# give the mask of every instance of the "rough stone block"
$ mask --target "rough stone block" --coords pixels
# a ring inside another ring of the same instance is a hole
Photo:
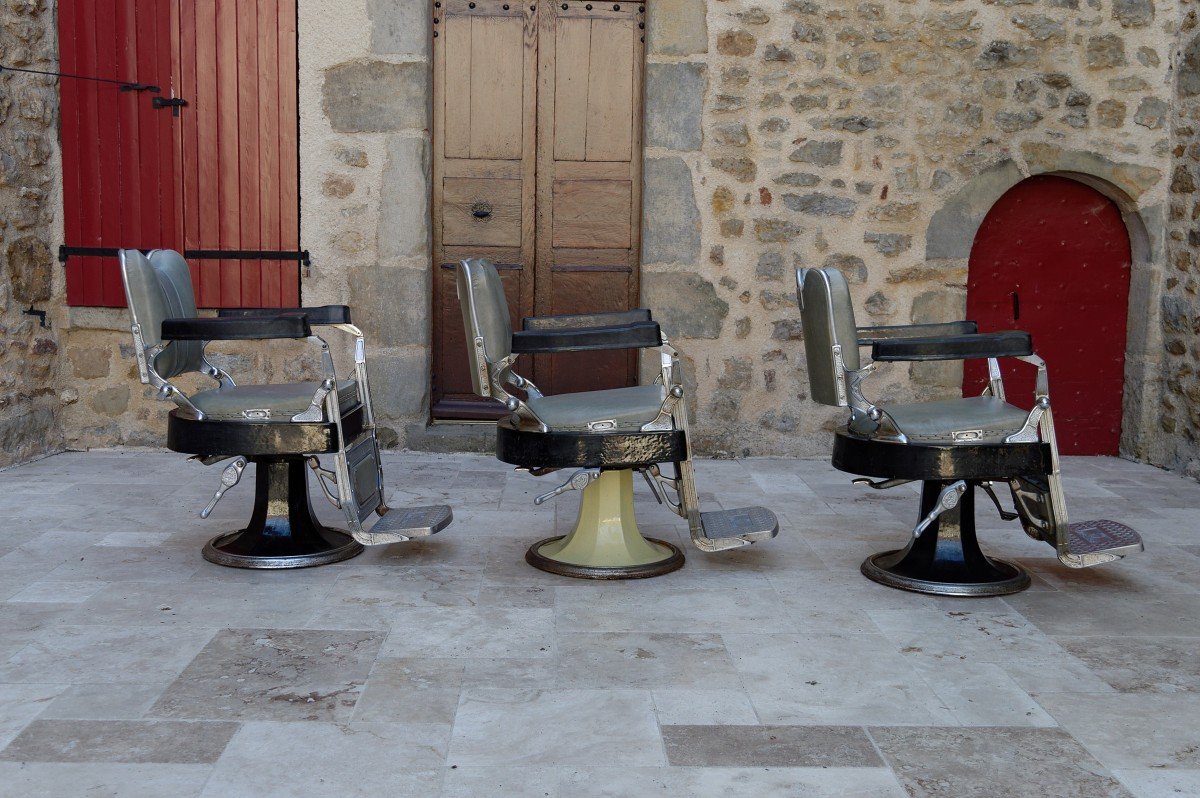
[[[67,352],[68,357],[72,363],[74,374],[78,378],[91,379],[109,376],[111,364],[111,350],[105,347],[70,347]]]
[[[654,309],[654,313],[668,338],[693,338],[714,339],[719,337],[724,320],[729,311],[729,304],[716,295],[715,285],[694,273],[651,273],[643,273],[642,282],[643,303]]]
[[[1120,36],[1113,34],[1088,37],[1086,48],[1086,60],[1089,68],[1097,69],[1123,66],[1126,62],[1124,41]]]
[[[1122,26],[1131,28],[1144,27],[1150,24],[1154,17],[1154,6],[1152,0],[1113,0],[1112,9],[1112,15]]]
[[[701,117],[706,84],[706,69],[703,64],[693,63],[652,64],[645,66],[646,145],[686,151],[698,150],[702,143]]]
[[[381,260],[401,258],[424,258],[428,256],[429,240],[430,157],[428,144],[424,138],[393,136],[387,142],[387,155],[379,196],[378,252]]]
[[[790,209],[807,215],[824,216],[852,217],[857,207],[857,202],[849,198],[815,192],[804,195],[785,194],[782,198],[785,205]]]
[[[427,344],[429,339],[429,317],[431,282],[429,269],[386,269],[373,265],[352,268],[349,275],[350,299],[356,323],[367,335],[368,345],[390,347]]]
[[[367,12],[371,22],[371,51],[382,54],[410,54],[422,56],[427,55],[429,44],[428,3],[417,0],[368,0]]]
[[[686,163],[679,157],[647,158],[644,163],[642,258],[643,263],[682,263],[693,264],[698,260],[701,246],[700,217],[695,198],[691,172]]]
[[[427,63],[393,63],[381,61],[359,60],[336,65],[325,70],[322,92],[322,107],[334,130],[341,132],[383,132],[407,129],[424,129],[427,124],[429,97],[429,69]]]
[[[687,55],[708,52],[708,32],[706,22],[706,0],[657,0],[647,6],[647,52],[656,55]]]
[[[808,141],[790,154],[789,160],[799,163],[807,163],[822,166],[832,166],[841,163],[843,143],[839,141]]]
[[[12,288],[12,295],[21,305],[47,301],[51,295],[51,282],[52,256],[49,248],[43,240],[36,236],[24,236],[9,243],[6,252],[6,277]]]
[[[430,389],[428,352],[422,348],[368,352],[368,367],[370,372],[373,407],[381,423],[393,427],[403,427],[406,422],[419,420],[423,423],[427,421],[429,411]]]

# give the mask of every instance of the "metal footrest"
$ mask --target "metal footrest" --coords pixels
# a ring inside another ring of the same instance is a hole
[[[1110,562],[1131,554],[1143,551],[1144,545],[1138,532],[1127,526],[1108,519],[1069,523],[1067,554],[1060,553],[1060,561],[1067,566],[1075,568],[1083,568]]]
[[[407,508],[389,508],[370,529],[354,535],[357,540],[365,545],[376,545],[408,541],[414,538],[431,536],[448,526],[452,520],[451,507],[443,505]]]
[[[716,551],[743,546],[773,538],[779,533],[778,520],[773,512],[763,507],[754,506],[729,510],[713,511],[700,513],[700,523],[703,531],[704,539],[695,541],[700,548],[709,551]]]

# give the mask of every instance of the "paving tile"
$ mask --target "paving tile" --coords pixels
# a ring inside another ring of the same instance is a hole
[[[296,585],[276,583],[256,584],[239,584],[233,588],[225,582],[196,580],[170,583],[148,582],[116,582],[109,584],[75,608],[65,619],[67,623],[124,626],[284,627],[302,626],[325,606],[324,588],[302,590]]]
[[[1109,768],[1200,768],[1200,704],[1200,693],[1119,693],[1083,696],[1066,693],[1041,695],[1037,700],[1057,722],[1084,745],[1097,759]]]
[[[86,763],[44,763],[0,762],[0,798],[165,798],[194,798],[199,795],[212,771],[212,765],[185,765]]]
[[[1024,798],[1031,795],[1052,795],[1056,798],[1128,798],[1131,794],[1075,740],[1062,729],[873,727],[867,731],[912,798]]]
[[[1057,643],[1027,620],[1014,612],[976,611],[961,609],[944,610],[934,609],[874,610],[869,613],[883,634],[903,653],[928,658],[958,661],[964,659],[982,662],[998,662],[1033,659],[1038,660],[1052,659],[1065,653]]]
[[[596,765],[645,766],[666,765],[650,692],[646,690],[609,689],[605,690],[521,690],[497,688],[469,688],[464,691],[454,726],[448,763],[453,766],[527,764],[552,764],[584,767]]]
[[[778,594],[770,586],[742,588],[716,585],[667,587],[662,585],[629,585],[597,586],[592,590],[561,590],[556,593],[557,628],[561,631],[627,631],[680,633],[685,632],[710,633],[745,631],[751,629],[764,632],[787,632],[796,628],[795,619],[781,605]]]
[[[69,686],[51,702],[39,716],[42,719],[69,719],[130,720],[142,718],[168,685],[164,682],[155,684],[79,684]]]
[[[652,688],[667,684],[677,687],[699,687],[725,683],[739,684],[739,676],[719,635],[704,634],[619,632],[591,633],[568,631],[559,635],[558,651],[561,674],[556,687],[639,687]]]
[[[51,682],[69,684],[167,682],[177,676],[215,633],[213,628],[126,628],[101,626],[60,625],[44,630],[26,646],[0,666],[0,683],[25,682]]]
[[[1074,637],[1058,637],[1057,642],[1087,665],[1090,670],[1119,692],[1185,692],[1200,693],[1200,638]]]
[[[0,759],[27,762],[92,762],[202,764],[215,762],[238,728],[238,724],[226,722],[142,721],[128,720],[37,719],[30,723],[0,754]]]
[[[382,657],[375,662],[355,709],[354,720],[366,722],[395,722],[443,724],[449,726],[454,722],[463,680],[464,661],[460,659],[396,658]]]
[[[1182,629],[1195,633],[1195,619],[1200,616],[1200,595],[1184,594],[1145,596],[1089,592],[1063,592],[1059,593],[1025,593],[1006,597],[1004,601],[1049,636],[1177,636]]]
[[[149,716],[194,719],[297,720],[326,721],[349,720],[383,639],[382,633],[370,631],[260,629],[256,630],[221,630],[198,654],[151,708]]]
[[[59,695],[67,689],[67,685],[41,684],[0,684],[0,748],[7,745],[24,727],[47,709]]]
[[[398,657],[427,656],[436,658],[457,657],[533,658],[554,656],[554,612],[548,609],[511,609],[488,607],[466,608],[451,607],[447,608],[412,608],[398,614],[381,652],[381,656]]]
[[[440,788],[449,727],[426,724],[362,723],[338,724],[319,722],[295,723],[252,722],[244,724],[219,760],[201,795],[205,798],[260,798],[264,796],[303,796],[307,798],[368,798],[436,795]]]
[[[478,602],[481,578],[477,569],[450,566],[398,567],[375,566],[344,573],[331,586],[320,602],[322,606],[309,623],[314,628],[389,629],[397,615],[412,607],[474,607]]]
[[[10,602],[41,603],[78,603],[83,602],[107,586],[106,582],[89,580],[79,582],[57,581],[39,581],[27,586],[7,599]]]
[[[877,767],[883,764],[871,742],[860,727],[838,726],[668,725],[661,728],[667,759],[672,766],[758,767]]]
[[[95,579],[112,582],[123,581],[146,582],[176,582],[190,577],[200,569],[202,561],[198,552],[146,547],[94,546],[84,551],[79,558],[71,558],[49,572],[45,577],[48,581],[82,581],[86,579]]]
[[[762,724],[785,724],[865,725],[886,717],[889,724],[954,724],[955,717],[901,653],[896,653],[881,635],[823,634],[727,634],[723,637]]]
[[[740,678],[736,688],[726,689],[666,688],[652,690],[656,711],[660,725],[705,725],[726,724],[751,725],[759,722],[746,692],[740,688]]]
[[[1126,785],[1136,798],[1177,798],[1200,795],[1200,770],[1130,769],[1114,770],[1114,775]]]
[[[446,771],[442,798],[475,798],[479,796],[504,796],[508,798],[620,798],[649,795],[683,795],[696,798],[728,798],[732,796],[802,796],[806,798],[904,798],[905,793],[887,768],[790,768],[646,767],[624,768],[536,767],[459,767]]]
[[[1047,727],[1056,725],[1054,721],[1031,696],[1020,687],[999,664],[982,662],[934,660],[910,656],[909,661],[942,702],[953,714],[958,723],[965,726],[1028,726]],[[1041,667],[1054,667],[1043,661]]]

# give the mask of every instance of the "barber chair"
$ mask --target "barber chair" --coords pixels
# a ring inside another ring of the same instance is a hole
[[[865,477],[853,482],[882,490],[920,480],[923,484],[918,520],[904,549],[873,554],[860,567],[864,575],[878,583],[914,592],[958,596],[994,596],[1015,593],[1030,585],[1030,576],[1019,565],[985,555],[976,541],[974,492],[978,487],[991,499],[1003,520],[1019,520],[1028,536],[1053,546],[1062,565],[1081,569],[1117,560],[1144,549],[1137,531],[1111,520],[1069,522],[1059,465],[1045,362],[1034,354],[1029,333],[1014,331],[980,334],[974,322],[857,328],[847,282],[837,269],[823,268],[797,271],[798,292],[812,398],[821,404],[850,408],[848,423],[836,432],[832,460],[835,468]],[[990,382],[981,396],[908,404],[874,404],[864,395],[864,381],[883,362],[959,360],[987,358]],[[1006,402],[998,358],[1011,357],[1037,368],[1034,405],[1029,412]],[[1006,482],[1010,488],[1015,510],[1003,509],[995,487]],[[873,363],[861,364],[859,347],[871,346]]]
[[[538,541],[528,551],[525,560],[536,568],[560,575],[592,579],[622,579],[652,577],[678,569],[685,563],[682,551],[672,543],[642,536],[634,516],[633,473],[641,472],[656,499],[687,520],[692,541],[701,551],[714,552],[745,546],[774,537],[779,532],[775,514],[761,506],[701,513],[693,474],[683,381],[678,359],[648,310],[526,318],[521,332],[513,332],[504,291],[495,267],[485,259],[469,259],[461,262],[457,276],[458,295],[463,314],[473,389],[478,396],[496,398],[512,413],[497,423],[497,458],[539,476],[565,469],[577,469],[559,486],[535,499],[536,505],[568,491],[582,491],[578,520],[569,534]],[[519,354],[577,352],[635,348],[658,348],[661,371],[655,382],[644,386],[546,396],[512,369]],[[658,464],[671,464],[672,476],[663,475]]]
[[[219,565],[260,569],[298,568],[337,562],[358,555],[365,545],[393,543],[431,535],[448,526],[452,517],[449,506],[390,508],[384,502],[383,481],[366,369],[364,336],[351,322],[349,309],[343,305],[293,309],[241,309],[221,311],[218,317],[198,318],[188,264],[178,252],[123,250],[119,253],[140,380],[158,390],[158,397],[176,403],[168,418],[167,448],[190,454],[206,465],[231,460],[222,473],[217,491],[200,515],[206,519],[226,491],[238,483],[248,463],[255,463],[255,504],[248,527],[214,537],[203,549],[204,558]],[[262,385],[239,385],[205,356],[208,341],[263,341],[275,339],[303,339],[319,348],[324,375],[320,381]],[[329,346],[312,328],[321,326],[354,336],[354,375],[338,379]],[[307,476],[310,468],[327,500],[343,511],[348,532],[323,526],[312,515]],[[193,371],[214,379],[216,388],[188,394],[170,381]],[[333,469],[322,468],[320,455],[332,455]]]

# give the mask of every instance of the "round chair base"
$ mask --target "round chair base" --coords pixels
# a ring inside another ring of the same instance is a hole
[[[1031,582],[1029,574],[1021,567],[1008,561],[990,557],[988,561],[993,567],[995,579],[987,581],[957,582],[928,580],[896,572],[893,568],[902,558],[904,550],[892,550],[869,556],[861,565],[861,573],[871,580],[889,587],[931,595],[966,597],[993,597],[1014,594],[1027,588]]]
[[[614,580],[648,578],[662,575],[679,569],[684,565],[685,559],[681,550],[672,544],[662,540],[648,537],[643,539],[648,543],[665,550],[665,557],[660,561],[636,565],[608,566],[581,565],[561,561],[540,553],[543,547],[560,542],[568,536],[556,536],[539,541],[530,547],[525,558],[527,563],[541,570],[563,576],[586,579],[603,580]]]
[[[320,526],[316,531],[318,542],[308,537],[304,551],[262,553],[264,539],[259,533],[242,530],[221,534],[210,540],[203,549],[203,557],[210,562],[223,566],[252,569],[291,569],[318,566],[350,559],[363,552],[364,547],[346,533]],[[321,542],[328,545],[324,548],[319,547]]]

